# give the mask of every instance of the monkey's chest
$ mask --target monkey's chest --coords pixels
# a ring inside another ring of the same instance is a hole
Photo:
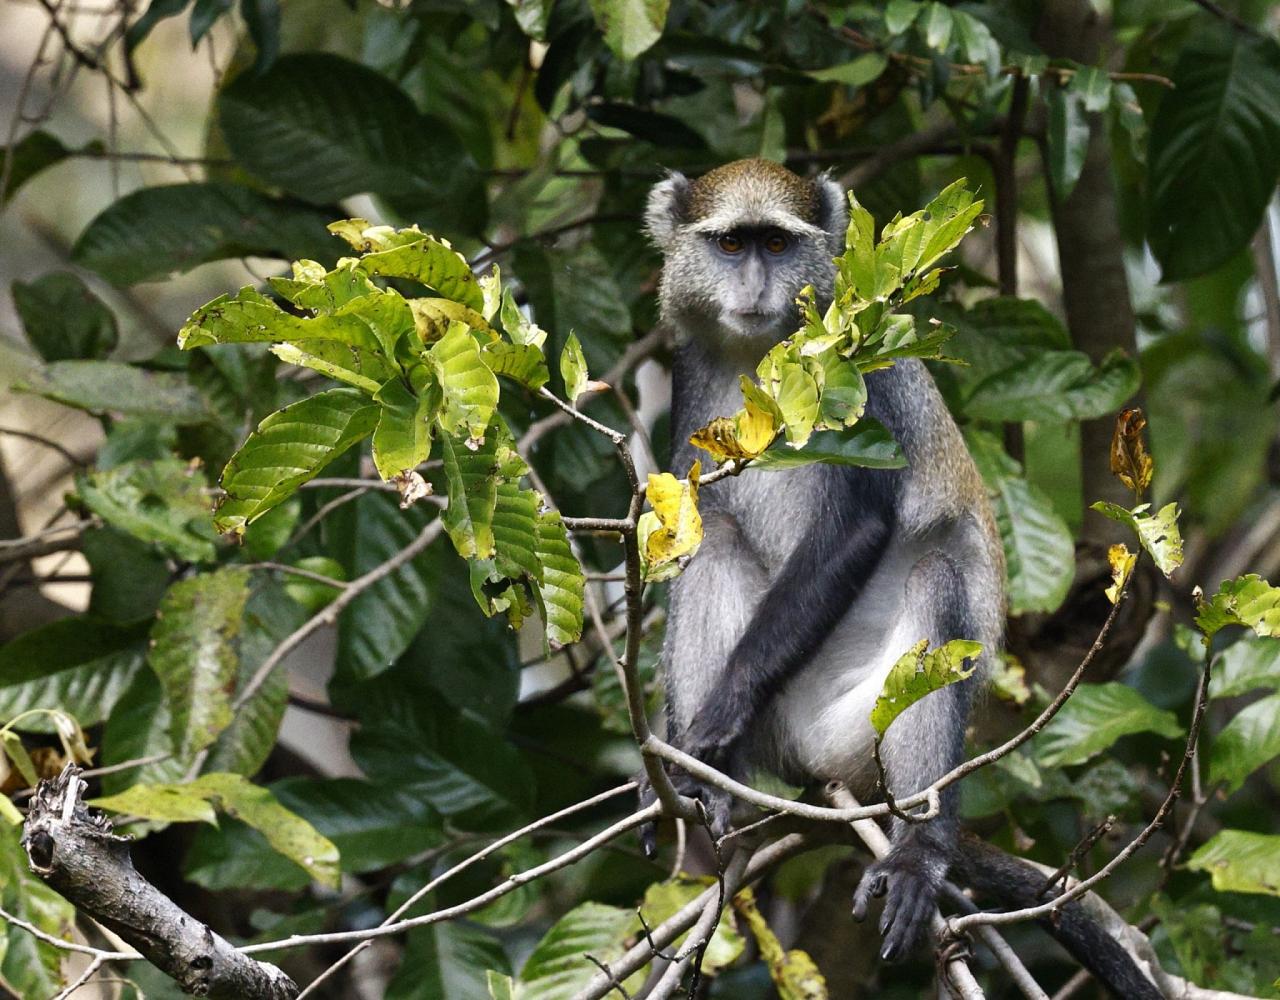
[[[770,579],[774,578],[794,551],[806,541],[816,520],[821,517],[826,506],[822,467],[816,466],[775,472],[748,469],[738,476],[709,487],[702,496],[704,509],[728,515],[738,526],[742,538],[752,551],[758,563],[765,568]]]

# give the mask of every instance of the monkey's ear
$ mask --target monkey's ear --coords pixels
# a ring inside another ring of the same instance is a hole
[[[831,236],[832,253],[837,254],[843,252],[848,222],[848,201],[842,186],[828,173],[823,173],[814,180],[818,198],[818,225]]]
[[[672,171],[665,179],[654,186],[649,195],[645,215],[646,229],[652,242],[661,250],[666,250],[673,240],[676,228],[688,221],[690,182],[682,173]]]

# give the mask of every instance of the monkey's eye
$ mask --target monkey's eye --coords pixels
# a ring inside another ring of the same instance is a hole
[[[738,237],[731,234],[724,234],[717,238],[717,244],[720,250],[728,254],[738,254],[745,248],[745,244],[743,240]]]
[[[782,253],[789,247],[789,240],[784,234],[775,232],[767,236],[764,242],[764,246],[769,253],[777,255]]]

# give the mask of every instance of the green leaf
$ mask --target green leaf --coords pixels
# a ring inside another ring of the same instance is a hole
[[[561,918],[535,947],[523,966],[520,976],[520,1000],[558,1000],[573,995],[587,984],[599,970],[584,956],[589,953],[606,964],[622,955],[628,937],[640,930],[639,920],[632,911],[591,902],[580,905]],[[629,982],[632,990],[639,984]],[[633,979],[644,980],[638,973]]]
[[[67,618],[30,630],[0,647],[0,721],[6,721],[32,708],[62,709],[85,727],[104,721],[143,664],[145,629],[117,627],[80,618]],[[51,732],[53,728],[45,717],[35,717],[20,724],[23,730]]]
[[[1280,49],[1274,40],[1238,32],[1223,24],[1193,34],[1181,51],[1173,73],[1175,88],[1166,94],[1153,121],[1148,149],[1148,241],[1161,267],[1163,281],[1179,281],[1212,270],[1248,244],[1275,189],[1276,178],[1280,170]]]
[[[1036,739],[1039,750],[1037,760],[1042,767],[1051,768],[1080,764],[1111,747],[1121,737],[1140,732],[1152,732],[1172,740],[1183,735],[1183,730],[1173,713],[1156,708],[1134,689],[1119,683],[1082,684]]]
[[[882,738],[892,722],[907,709],[930,693],[969,677],[974,672],[976,660],[983,650],[982,644],[968,640],[952,640],[934,650],[928,650],[928,639],[922,639],[896,661],[887,676],[870,714],[870,720],[878,741]]]
[[[997,492],[995,500],[995,516],[1006,558],[1009,610],[1014,615],[1030,612],[1050,613],[1056,610],[1065,598],[1073,580],[1075,568],[1074,543],[1070,529],[1056,512],[1050,499],[1039,488],[1017,475],[998,477],[991,483]]]
[[[545,622],[546,639],[551,649],[558,649],[578,641],[582,636],[585,579],[582,568],[570,547],[567,533],[559,513],[549,509],[538,516],[537,529],[537,558],[542,567],[542,581],[537,585]]]
[[[530,810],[535,786],[526,759],[500,732],[471,715],[456,711],[442,699],[418,699],[410,705],[401,705],[392,711],[409,718],[385,717],[377,727],[365,726],[351,739],[352,754],[362,770],[373,779],[390,783],[423,800],[447,818],[452,828],[467,830],[505,829]]]
[[[361,192],[383,197],[398,212],[439,230],[478,233],[484,228],[487,214],[482,177],[455,132],[444,121],[421,115],[408,95],[390,80],[371,69],[333,54],[311,52],[283,56],[265,74],[241,74],[225,87],[217,99],[217,117],[228,146],[239,163],[257,177],[315,204],[329,204]]]
[[[0,200],[0,207],[7,203],[25,183],[42,171],[63,161],[71,155],[72,151],[53,135],[41,129],[35,129],[10,147],[0,147],[0,173],[7,173],[8,181],[7,186]]]
[[[890,35],[899,35],[906,31],[915,20],[924,5],[914,0],[889,0],[884,12],[885,26]]]
[[[114,315],[74,273],[54,272],[27,283],[15,281],[12,286],[13,300],[29,340],[46,361],[98,359],[106,356],[117,344],[118,332]]]
[[[692,877],[681,874],[675,878],[651,884],[645,891],[640,909],[649,927],[657,927],[716,884],[714,876]],[[718,923],[703,953],[703,969],[709,975],[714,975],[735,962],[745,950],[745,940],[735,927],[726,907],[726,912]],[[687,932],[673,940],[671,947],[677,949],[682,948],[688,937]]]
[[[109,206],[87,226],[72,250],[72,260],[120,286],[161,279],[212,261],[245,256],[259,256],[288,259],[333,257],[332,244],[324,229],[330,214],[293,202],[271,198],[235,184],[211,182],[142,187]]]
[[[213,520],[218,531],[242,534],[246,526],[292,495],[304,483],[315,477],[331,461],[374,431],[380,408],[357,390],[342,388],[322,392],[286,407],[263,420],[225,467],[220,482],[226,494]]]
[[[1135,531],[1142,546],[1152,557],[1160,571],[1167,577],[1182,564],[1183,557],[1182,541],[1177,521],[1179,514],[1176,503],[1170,503],[1154,515],[1148,514],[1149,504],[1144,504],[1129,510],[1111,503],[1100,501],[1090,505],[1092,509],[1117,522],[1127,524]]]
[[[20,843],[21,828],[0,823],[0,903],[6,912],[35,926],[53,938],[63,940],[72,932],[76,922],[76,911],[67,901],[30,870],[26,853]],[[61,970],[66,951],[37,939],[27,930],[0,919],[0,980],[19,997],[51,997],[61,991],[65,983]]]
[[[1232,644],[1220,654],[1210,679],[1209,694],[1211,698],[1224,698],[1237,696],[1259,688],[1280,689],[1280,643],[1257,637],[1247,637]]]
[[[184,350],[215,344],[318,340],[335,342],[365,351],[381,351],[384,346],[359,314],[360,301],[345,304],[342,311],[310,318],[296,316],[285,312],[269,298],[246,285],[234,296],[222,295],[196,310],[178,333],[177,347]]]
[[[1103,112],[1110,106],[1112,94],[1112,86],[1110,78],[1105,70],[1092,66],[1081,66],[1071,80],[1069,86],[1070,90],[1079,94],[1085,111],[1091,113]]]
[[[633,60],[653,46],[661,36],[666,22],[670,0],[591,0],[590,5],[597,25],[604,34],[606,44],[620,59]]]
[[[465,258],[447,244],[419,232],[415,226],[396,234],[398,244],[366,253],[356,265],[364,274],[410,279],[428,287],[446,298],[478,311],[483,308],[483,293],[475,276]],[[377,232],[376,228],[360,235],[376,248],[380,241],[370,233]],[[350,236],[331,225],[330,229],[350,240]]]
[[[281,10],[279,0],[240,0],[240,11],[241,17],[257,50],[257,55],[252,68],[253,73],[260,74],[274,63],[278,53],[280,41]]]
[[[91,804],[115,812],[136,815],[144,818],[175,822],[196,821],[214,822],[213,809],[239,820],[262,833],[275,851],[302,867],[318,882],[336,889],[339,881],[338,852],[334,845],[305,820],[284,808],[266,788],[254,785],[238,774],[210,773],[183,785],[136,785],[118,795],[96,800]]]
[[[504,341],[497,341],[482,345],[481,354],[484,363],[497,375],[505,375],[529,389],[537,390],[548,382],[549,376],[546,361],[541,349],[531,344],[515,344]]]
[[[162,371],[147,371],[127,363],[99,360],[64,360],[31,367],[13,387],[17,391],[29,392],[75,408],[98,414],[134,416],[166,420],[181,425],[196,424],[209,418],[207,404],[182,374]]]
[[[297,894],[306,890],[311,880],[306,871],[274,850],[263,835],[249,826],[236,820],[223,818],[216,828],[206,825],[198,826],[191,837],[191,845],[183,859],[182,874],[189,881],[211,891],[250,889],[259,891],[276,890]]]
[[[415,395],[400,378],[392,378],[380,387],[374,398],[380,405],[378,421],[372,437],[372,453],[375,466],[384,481],[390,481],[404,473],[412,470],[427,458],[431,449],[431,401],[428,395]]]
[[[339,849],[341,871],[356,874],[377,871],[399,863],[441,843],[443,839],[439,818],[424,802],[396,788],[353,778],[290,778],[272,785],[271,790],[282,806],[307,820]]]
[[[949,8],[938,2],[933,2],[928,5],[920,26],[927,45],[940,52],[945,52],[950,42],[953,26],[952,13]]]
[[[808,71],[806,75],[823,82],[834,82],[853,87],[861,87],[878,78],[884,71],[888,62],[887,56],[879,52],[869,52],[849,62],[817,70]]]
[[[209,746],[232,721],[231,701],[239,666],[233,642],[239,631],[249,591],[249,571],[229,568],[179,581],[171,586],[160,606],[157,621],[152,630],[148,662],[162,682],[171,716],[171,734],[174,748],[184,757]]]
[[[475,340],[466,325],[452,322],[448,333],[428,350],[426,355],[432,364],[443,393],[443,409],[439,416],[440,425],[449,435],[465,434],[472,445],[482,438],[497,405],[500,390],[496,377],[484,363]]]
[[[1224,781],[1228,795],[1237,790],[1251,773],[1280,755],[1280,694],[1274,694],[1255,702],[1235,714],[1213,741],[1210,759],[1209,782],[1213,784]]]
[[[993,79],[999,75],[1001,64],[1001,50],[989,28],[978,18],[962,10],[952,10],[953,29],[956,41],[965,59],[970,62],[982,64],[986,70],[987,76]]]
[[[1261,893],[1280,896],[1280,836],[1225,828],[1217,833],[1188,859],[1186,866],[1192,870],[1210,872],[1215,890],[1222,892]]]
[[[1275,588],[1254,573],[1221,583],[1218,592],[1206,601],[1200,594],[1196,594],[1197,605],[1196,624],[1210,640],[1221,628],[1231,625],[1240,625],[1253,630],[1260,637],[1280,637],[1280,588]]]
[[[442,514],[442,520],[458,554],[465,558],[486,559],[494,554],[493,517],[497,501],[498,435],[490,433],[474,451],[449,435],[440,436],[441,453],[448,491],[449,504]]]
[[[518,996],[516,983],[509,975],[491,970],[486,970],[486,982],[489,993],[489,1000],[518,1000]]]
[[[493,968],[507,968],[506,956],[501,943],[490,933],[474,925],[460,922],[442,922],[410,931],[399,969],[386,989],[385,1000],[491,1000],[487,982]]]
[[[1090,136],[1090,125],[1085,116],[1083,99],[1079,92],[1069,87],[1049,85],[1046,89],[1045,98],[1049,110],[1047,134],[1049,169],[1056,197],[1063,201],[1070,196],[1083,170]]]
[[[816,463],[888,469],[905,467],[906,461],[900,446],[884,426],[872,418],[862,418],[850,429],[815,431],[803,447],[796,449],[776,443],[753,460],[747,468],[765,471],[779,471]]]
[[[1091,419],[1111,414],[1133,395],[1141,382],[1137,364],[1119,352],[1110,355],[1095,369],[1084,353],[1073,351],[1048,351],[1036,355],[1017,365],[993,374],[975,387],[963,407],[965,415],[975,419],[1007,422],[1029,420],[1048,422]]]
[[[211,562],[216,558],[215,537],[208,524],[212,505],[209,487],[201,471],[175,458],[152,462],[141,460],[128,462],[105,471],[91,472],[77,477],[76,490],[85,507],[110,525],[144,542],[154,543],[183,560],[190,562]]]
[[[434,584],[442,572],[429,549],[359,595],[339,620],[336,682],[364,682],[388,669],[402,655],[428,618]],[[401,512],[390,497],[369,494],[354,504],[357,519],[353,542],[353,575],[364,574],[394,556],[415,538],[434,514],[417,507]]]
[[[571,332],[566,341],[559,360],[560,373],[565,387],[565,395],[570,404],[575,404],[578,398],[585,390],[588,382],[587,366],[578,337]]]

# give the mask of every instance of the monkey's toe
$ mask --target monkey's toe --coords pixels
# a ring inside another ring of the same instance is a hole
[[[881,958],[886,961],[896,961],[905,957],[916,947],[928,925],[936,902],[938,886],[934,880],[914,866],[889,857],[868,867],[855,893],[852,916],[859,921],[865,919],[871,898],[885,896],[885,902],[879,925],[882,938]]]

